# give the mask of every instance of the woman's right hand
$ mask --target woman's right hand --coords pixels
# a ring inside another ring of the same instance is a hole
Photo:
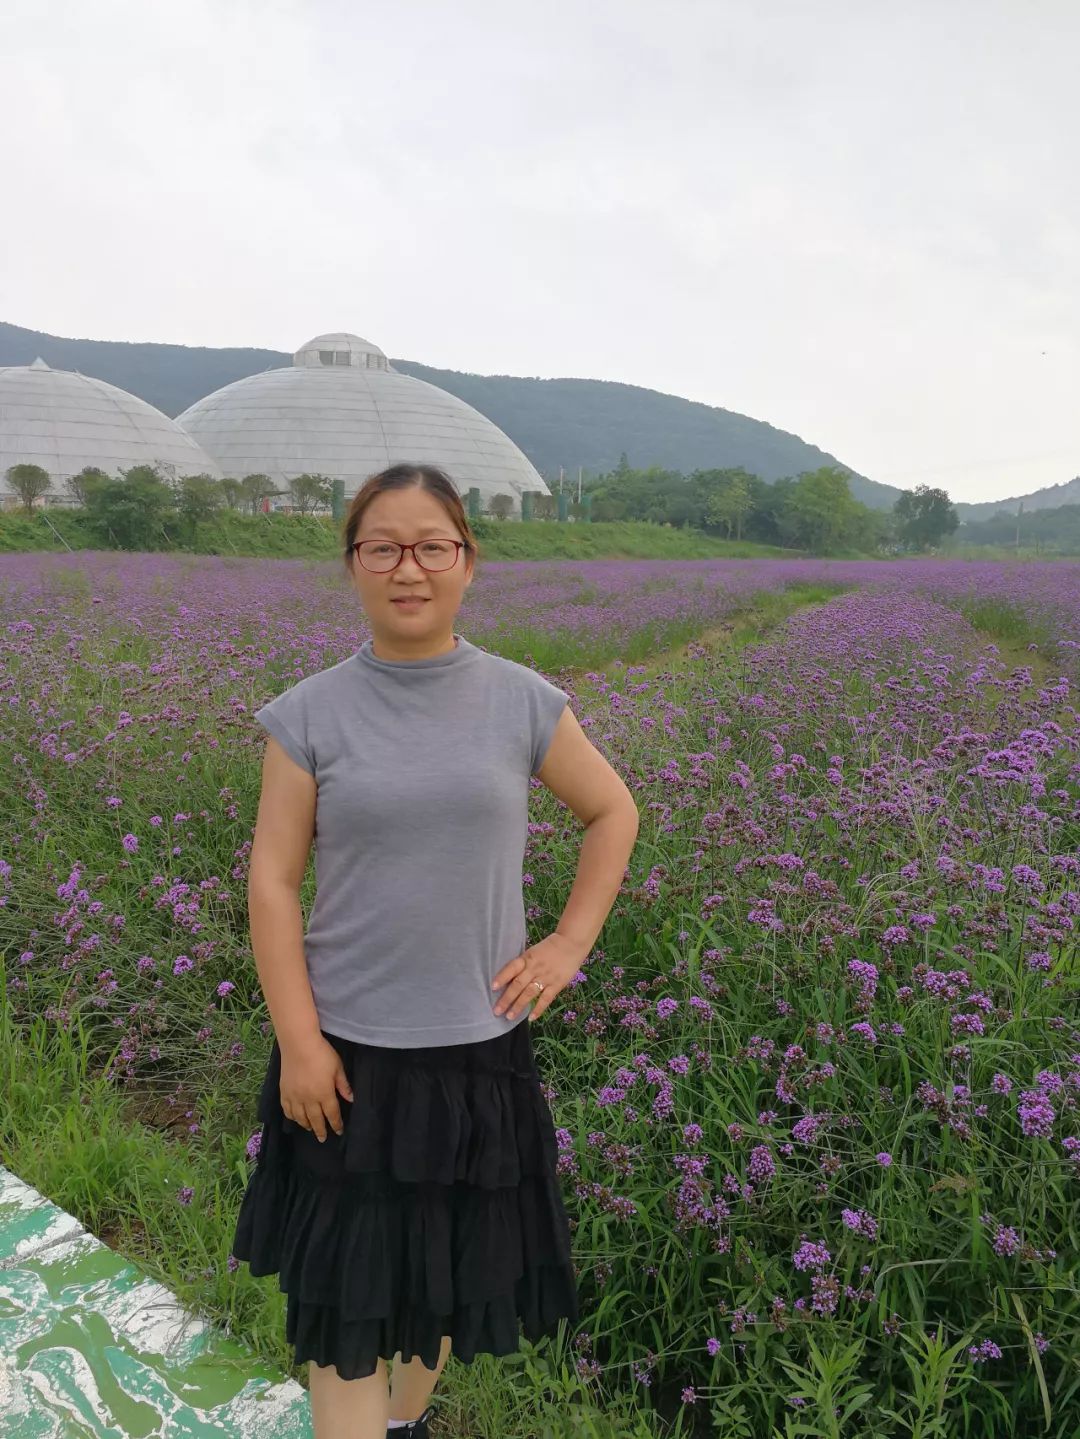
[[[328,1040],[320,1035],[302,1045],[281,1050],[280,1101],[285,1117],[314,1133],[321,1143],[325,1141],[327,1124],[340,1136],[343,1131],[338,1094],[352,1103],[353,1095],[340,1054]]]

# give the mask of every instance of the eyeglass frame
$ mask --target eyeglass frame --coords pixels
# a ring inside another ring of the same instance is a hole
[[[424,539],[410,544],[405,544],[387,539],[377,540],[354,541],[350,547],[361,565],[369,573],[392,574],[401,563],[407,550],[411,550],[416,564],[426,573],[439,573],[446,572],[456,567],[458,553],[467,543],[460,540],[451,540],[442,536],[428,536]],[[401,551],[398,561],[389,570],[375,571],[365,565],[360,554],[360,546],[371,543],[397,544]],[[435,540],[441,543],[452,543],[456,548],[452,565],[440,569],[430,569],[424,565],[416,553],[416,546]]]

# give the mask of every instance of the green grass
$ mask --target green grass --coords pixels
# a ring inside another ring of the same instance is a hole
[[[998,598],[971,597],[955,601],[955,606],[974,627],[995,640],[1015,648],[1033,643],[1044,647],[1053,643],[1055,635],[1048,619],[1033,611],[1027,611]]]
[[[505,522],[482,518],[472,523],[484,558],[495,561],[616,558],[687,559],[718,558],[797,558],[803,552],[745,541],[728,541],[700,531],[631,521],[603,523],[543,521]],[[258,557],[335,559],[339,552],[341,525],[330,517],[275,514],[250,516],[228,511],[200,527],[195,546],[187,545],[180,523],[167,520],[161,540],[162,549],[190,549],[196,553]],[[50,506],[47,514],[0,511],[0,552],[62,550],[65,542],[74,550],[102,548],[82,511]]]
[[[1075,561],[1079,552],[1075,549],[1049,550],[1045,545],[1038,549],[1031,545],[1021,545],[1018,549],[1015,545],[1003,544],[969,544],[960,542],[942,544],[937,557],[945,559],[988,560],[1003,562],[1034,562],[1043,563],[1062,560]]]

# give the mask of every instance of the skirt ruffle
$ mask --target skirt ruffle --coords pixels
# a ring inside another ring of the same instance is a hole
[[[504,1356],[519,1349],[519,1327],[531,1343],[555,1333],[561,1320],[578,1321],[578,1306],[568,1220],[556,1171],[557,1143],[525,1020],[491,1040],[443,1047],[389,1049],[322,1033],[340,1054],[354,1094],[352,1103],[339,1097],[343,1134],[328,1129],[325,1142],[285,1117],[280,1104],[280,1049],[275,1041],[257,1105],[263,1128],[257,1160],[239,1211],[232,1252],[257,1276],[276,1273],[287,1297],[286,1336],[297,1361],[333,1365],[345,1380],[371,1375],[381,1359],[420,1360],[434,1369],[446,1334],[456,1358],[469,1364],[478,1352]]]

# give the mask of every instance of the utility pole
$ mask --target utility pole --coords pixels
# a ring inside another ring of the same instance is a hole
[[[563,491],[564,467],[560,464],[559,473],[559,493],[561,494]]]
[[[582,481],[582,467],[579,465],[578,486],[578,494],[577,499],[580,506],[581,501]]]

